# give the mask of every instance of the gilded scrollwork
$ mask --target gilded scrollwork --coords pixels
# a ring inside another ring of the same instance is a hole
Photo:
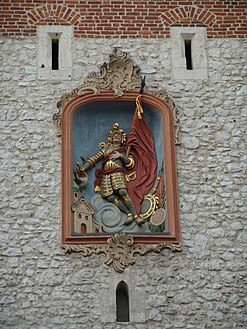
[[[65,251],[65,253],[79,252],[83,254],[83,256],[90,256],[93,254],[99,254],[104,253],[106,256],[105,264],[109,266],[109,265],[113,265],[114,270],[120,273],[124,271],[127,266],[135,264],[136,260],[134,254],[144,255],[150,252],[158,253],[165,249],[169,249],[173,252],[182,251],[181,244],[162,243],[156,244],[139,244],[134,242],[133,235],[123,234],[116,234],[107,240],[107,244],[99,244],[89,245],[77,244],[79,245],[72,244],[68,245],[63,243],[62,247]]]

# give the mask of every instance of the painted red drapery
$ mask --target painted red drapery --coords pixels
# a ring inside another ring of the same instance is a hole
[[[145,195],[148,194],[153,187],[156,180],[157,174],[157,162],[155,148],[154,138],[151,130],[147,122],[143,113],[140,113],[140,106],[138,109],[138,101],[140,97],[139,95],[137,98],[137,106],[135,112],[131,129],[127,142],[127,150],[130,150],[130,152],[135,158],[135,166],[132,171],[136,171],[136,178],[128,183],[128,191],[135,205],[137,213],[140,214],[140,209],[141,203]]]

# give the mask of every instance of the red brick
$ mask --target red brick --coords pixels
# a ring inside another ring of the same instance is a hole
[[[171,17],[173,21],[177,21],[181,19],[180,18],[179,15],[176,15],[178,14],[173,11],[171,11]]]
[[[45,17],[43,11],[39,8],[38,7],[36,11],[38,15],[42,18],[44,18]]]
[[[9,6],[9,11],[11,11],[20,10],[21,8],[17,6],[18,7],[12,6],[10,8]]]
[[[67,19],[70,14],[72,10],[71,9],[67,9],[67,10],[64,15],[63,18],[66,19]]]
[[[80,15],[78,14],[76,14],[71,21],[72,24],[75,24],[77,21],[78,19],[79,21]],[[79,23],[79,22],[78,21],[78,23]]]
[[[30,17],[34,23],[35,22],[37,21],[37,18],[33,16],[33,15],[29,13],[28,15],[29,19]]]
[[[34,31],[24,31],[26,25],[27,30],[31,24],[33,29],[35,28],[33,24],[37,25],[44,24],[69,24],[78,25],[75,28],[75,34],[77,33],[77,37],[109,37],[118,35],[120,38],[129,36],[133,37],[133,28],[140,29],[145,25],[146,30],[150,30],[149,34],[134,34],[140,37],[169,37],[169,29],[164,29],[163,24],[169,25],[198,26],[203,24],[197,20],[203,21],[208,27],[208,34],[211,37],[227,37],[246,36],[245,24],[247,1],[239,1],[231,9],[231,2],[202,0],[188,1],[183,0],[179,1],[148,1],[144,0],[130,1],[125,2],[121,1],[107,1],[91,0],[85,1],[66,0],[68,1],[52,0],[47,1],[39,0],[27,0],[23,1],[19,0],[6,0],[1,2],[1,8],[6,10],[8,14],[7,17],[3,10],[1,16],[2,20],[3,30],[10,35],[16,35],[16,33],[23,33],[23,35],[34,35]],[[104,22],[115,28],[110,31],[105,31],[97,27],[97,23],[104,24]],[[78,32],[83,30],[86,24],[92,29],[95,24],[96,31],[90,31]],[[12,24],[12,22],[16,22],[16,28],[23,29],[19,32],[14,31],[9,28]],[[121,32],[118,28],[121,28],[125,23],[130,31]],[[236,28],[242,28],[238,32]]]

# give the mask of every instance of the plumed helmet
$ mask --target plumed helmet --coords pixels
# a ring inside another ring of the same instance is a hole
[[[119,134],[121,137],[121,144],[124,145],[126,144],[126,140],[127,138],[126,134],[123,129],[121,129],[120,130],[119,125],[120,124],[116,123],[112,126],[112,129],[109,133],[108,138],[108,145],[111,145],[112,143],[112,139],[115,134]]]

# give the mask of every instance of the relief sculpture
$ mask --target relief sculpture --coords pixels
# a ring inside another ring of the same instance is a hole
[[[126,132],[120,127],[119,123],[114,123],[109,133],[107,142],[101,142],[99,151],[85,159],[83,157],[83,164],[77,162],[74,177],[74,181],[75,189],[82,192],[86,192],[88,184],[94,184],[94,192],[100,194],[92,196],[91,200],[86,200],[81,193],[80,200],[75,200],[78,206],[73,206],[75,214],[75,233],[90,233],[103,232],[107,233],[128,232],[161,232],[165,230],[165,222],[166,212],[164,208],[165,204],[164,182],[163,169],[159,177],[157,172],[158,164],[156,154],[154,137],[151,129],[145,117],[142,105],[141,93],[135,100],[136,106],[128,138]],[[89,208],[89,202],[92,206],[87,216],[88,223],[93,222],[89,230],[85,226],[82,215],[78,220],[77,210],[79,205]],[[92,170],[95,172],[95,177],[94,182],[88,180],[87,172]],[[81,225],[81,231],[77,221],[80,219]],[[99,162],[102,165],[95,169],[95,167]],[[164,210],[156,212],[157,208],[161,208]],[[80,194],[78,191],[77,198]]]
[[[62,245],[66,253],[79,252],[84,256],[103,253],[107,256],[104,264],[112,264],[115,270],[121,272],[127,266],[135,263],[134,254],[144,255],[149,252],[159,252],[164,249],[175,251],[181,251],[178,209],[175,145],[179,143],[177,134],[179,129],[177,116],[177,109],[165,91],[149,92],[140,74],[140,67],[123,52],[114,49],[109,62],[102,65],[99,73],[91,73],[83,84],[69,92],[64,93],[58,103],[59,112],[53,116],[57,130],[57,135],[62,138]]]

